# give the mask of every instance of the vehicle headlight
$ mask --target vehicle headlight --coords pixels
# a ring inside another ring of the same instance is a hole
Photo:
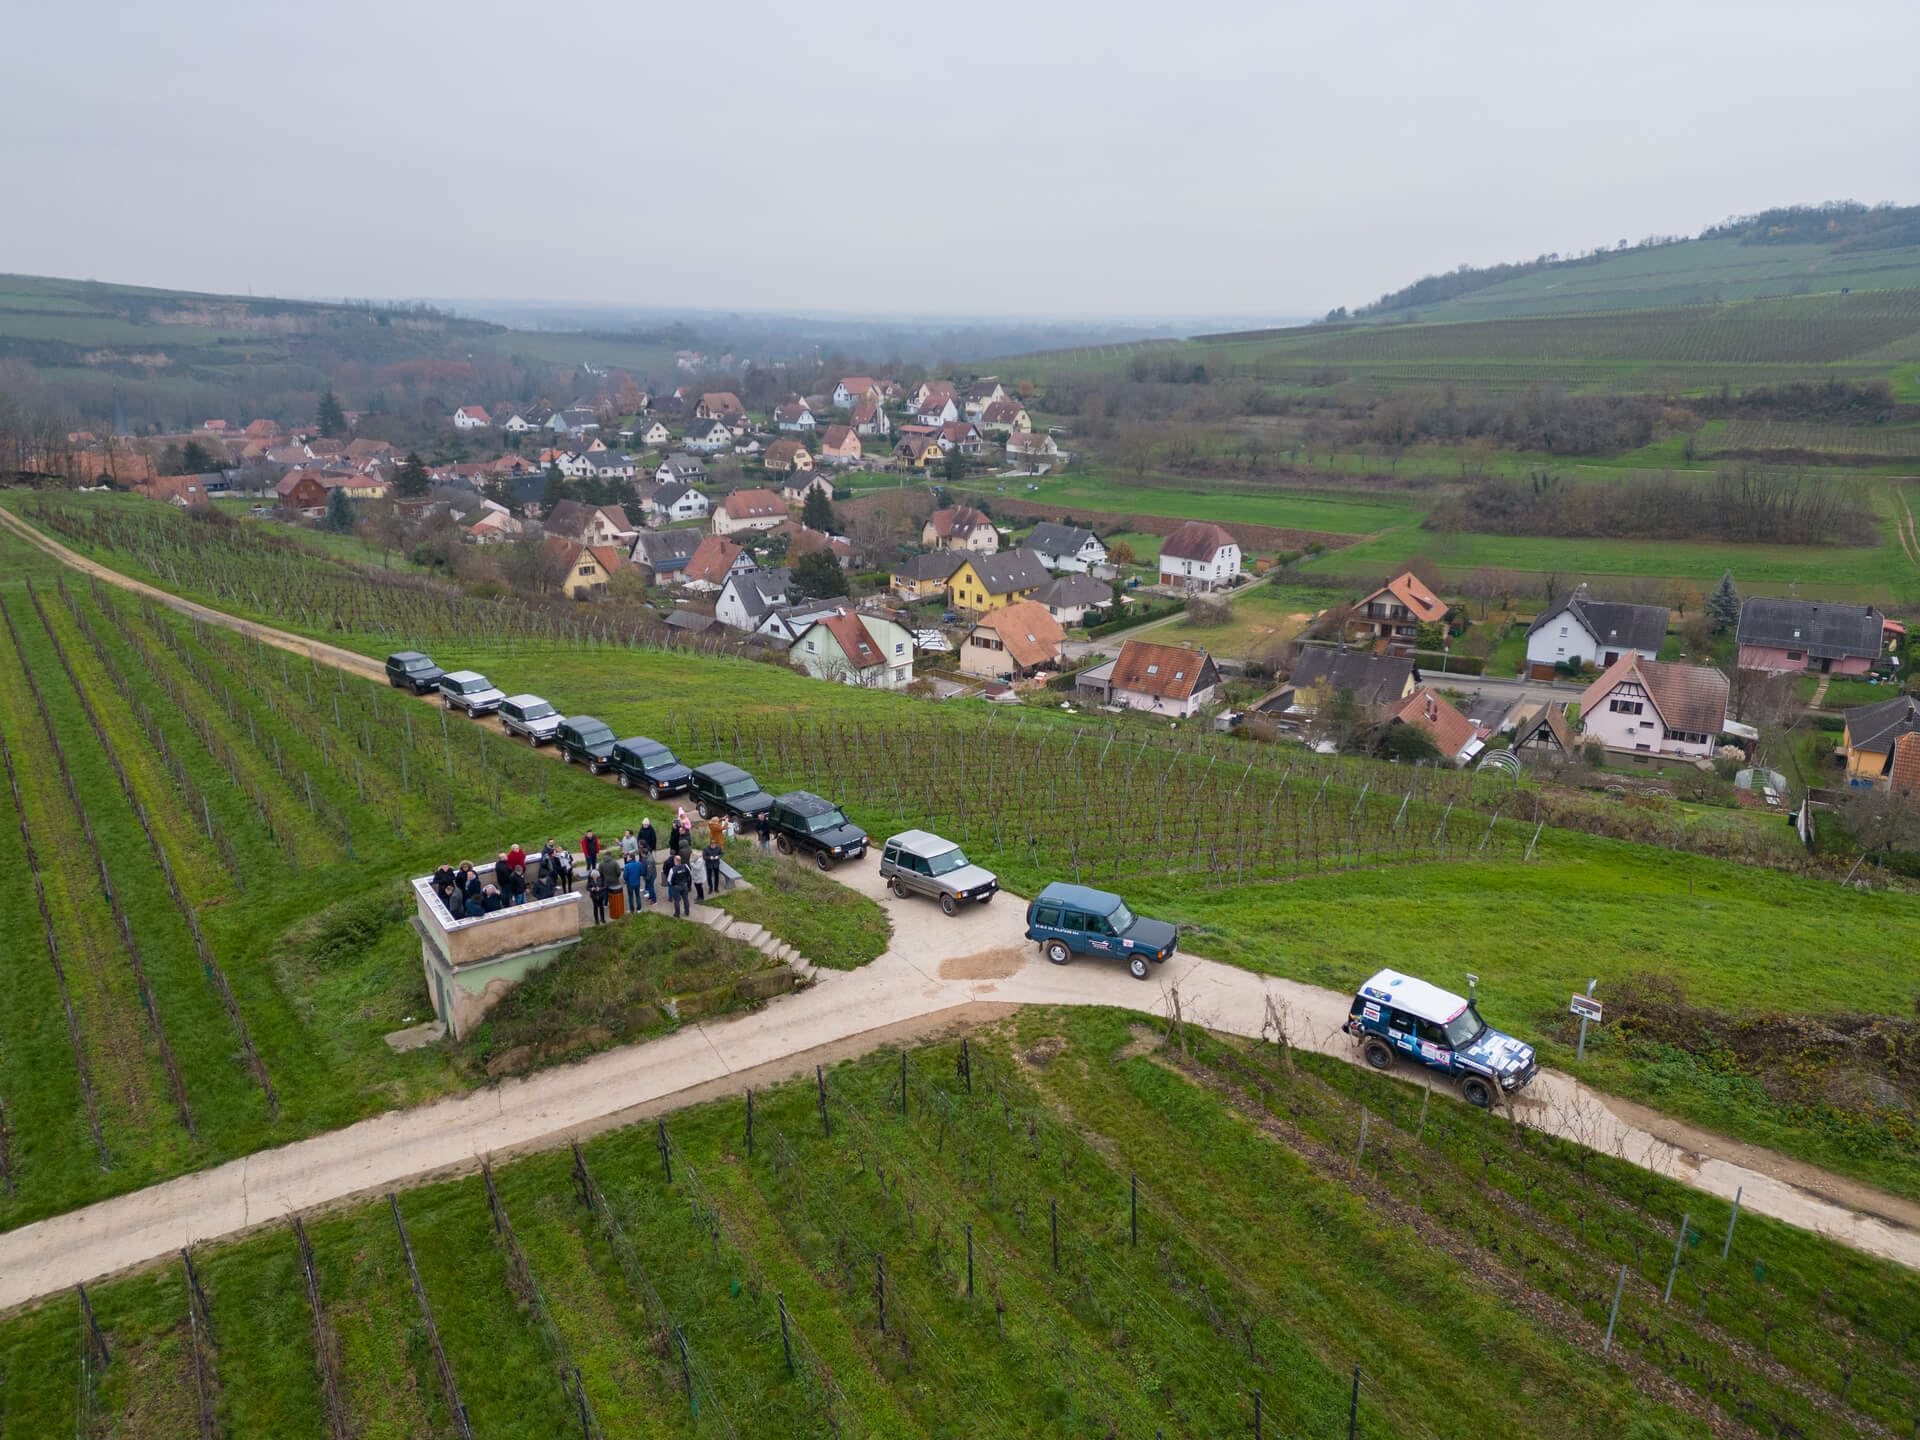
[[[965,899],[969,897],[969,892],[963,889],[956,892],[956,898],[961,899]]]
[[[842,853],[843,847],[837,845],[831,847],[830,853],[837,854]]]

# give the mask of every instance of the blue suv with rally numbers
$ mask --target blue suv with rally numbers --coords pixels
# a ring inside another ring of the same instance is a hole
[[[1384,968],[1363,984],[1355,995],[1344,1030],[1354,1038],[1368,1067],[1387,1071],[1398,1054],[1455,1077],[1463,1098],[1479,1108],[1490,1108],[1504,1095],[1523,1089],[1539,1072],[1533,1048],[1486,1025],[1473,1002],[1417,979]]]
[[[1028,907],[1026,937],[1039,943],[1046,958],[1053,964],[1066,965],[1074,954],[1105,956],[1125,960],[1130,973],[1137,979],[1148,979],[1151,963],[1162,963],[1175,952],[1178,935],[1175,925],[1135,914],[1118,895],[1076,884],[1054,882],[1047,885]]]

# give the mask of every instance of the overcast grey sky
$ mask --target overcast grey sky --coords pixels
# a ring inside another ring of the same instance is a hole
[[[428,3],[424,0],[177,0],[171,4],[5,1],[6,82],[0,86],[0,182],[14,221],[0,227],[0,270],[281,295],[517,297],[701,306],[1051,314],[1308,313],[1364,301],[1429,271],[1697,228],[1734,212],[1833,198],[1920,200],[1920,2],[1461,4],[961,3],[892,6]]]

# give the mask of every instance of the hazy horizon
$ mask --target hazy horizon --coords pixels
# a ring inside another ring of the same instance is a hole
[[[888,24],[836,25],[750,4],[724,30],[688,11],[644,14],[592,0],[534,19],[502,7],[345,4],[287,12],[225,0],[129,11],[84,3],[15,14],[15,53],[37,57],[0,96],[0,122],[14,139],[0,168],[25,217],[0,239],[0,270],[217,292],[312,298],[474,296],[461,304],[965,319],[1282,319],[1359,305],[1430,272],[1697,230],[1732,213],[1840,199],[1911,201],[1920,124],[1909,77],[1920,7],[1864,0],[1829,11],[1817,26],[1785,4],[1620,5],[1579,15],[1497,3],[1460,16],[1409,5],[1363,5],[1332,14],[1230,4],[1191,14],[1109,5],[1097,16],[983,5],[948,39]]]

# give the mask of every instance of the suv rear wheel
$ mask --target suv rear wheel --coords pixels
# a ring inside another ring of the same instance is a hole
[[[776,839],[776,845],[779,852],[784,855],[792,855],[794,847],[791,838],[781,833]]]
[[[939,899],[940,907],[945,915],[951,917],[957,915],[959,906],[954,896],[948,893],[943,893]]]
[[[1064,941],[1056,939],[1046,942],[1043,948],[1043,952],[1048,960],[1055,965],[1064,965],[1070,962],[1071,956],[1071,951]]]
[[[704,819],[712,818],[713,813],[712,809],[707,801],[703,799],[696,800],[696,810],[699,816]]]
[[[576,758],[572,751],[564,747],[560,747],[560,753],[564,763],[570,765],[575,763]]]
[[[1372,1069],[1383,1071],[1390,1069],[1393,1063],[1393,1051],[1386,1042],[1377,1038],[1371,1038],[1362,1045],[1362,1055],[1365,1062]]]
[[[1460,1082],[1460,1091],[1463,1099],[1472,1106],[1483,1109],[1491,1109],[1495,1102],[1495,1091],[1492,1082],[1483,1076],[1469,1075]]]
[[[889,880],[889,889],[894,898],[905,901],[909,896],[909,892],[902,879],[897,876]]]
[[[618,775],[618,783],[621,789],[631,789],[634,783],[630,775],[623,770]]]

